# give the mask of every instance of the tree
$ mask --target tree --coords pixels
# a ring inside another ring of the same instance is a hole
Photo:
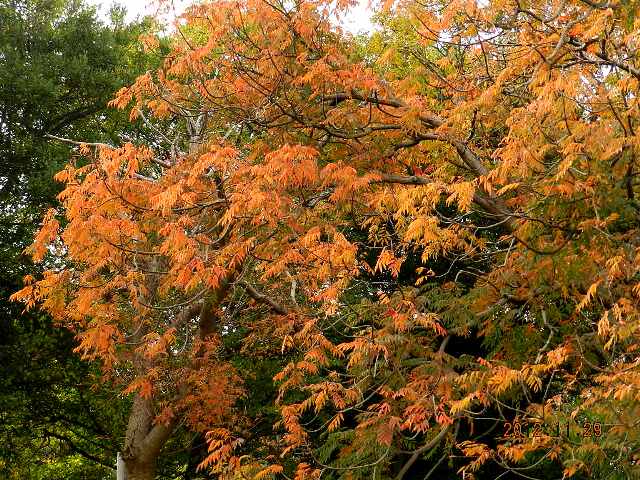
[[[210,453],[202,465],[223,474],[262,477],[295,469],[297,478],[316,478],[324,472],[339,478],[404,478],[421,465],[431,477],[444,463],[466,475],[543,475],[629,478],[638,473],[638,287],[635,161],[638,85],[636,4],[586,1],[387,3],[384,23],[390,46],[379,55],[339,32],[331,20],[346,4],[247,1],[235,3],[215,2],[191,7],[163,67],[119,91],[113,105],[183,122],[185,134],[166,140],[169,152],[138,145],[83,147],[88,164],[70,164],[56,177],[66,183],[62,212],[51,211],[31,251],[52,266],[42,279],[33,280],[15,297],[43,308],[77,331],[83,355],[103,361],[106,374],[122,381],[135,396],[124,453],[133,478],[151,478],[161,447],[180,421],[208,434]],[[283,351],[294,347],[293,359],[278,375],[285,461],[243,449],[243,437],[232,428],[241,415],[232,405],[242,393],[237,373],[225,359],[222,341],[243,321],[264,344],[280,338]],[[254,298],[260,317],[234,311],[239,294]],[[569,424],[575,431],[553,436],[549,424]],[[490,435],[505,421],[515,430]],[[530,435],[521,435],[521,424],[531,425]]]
[[[35,230],[60,189],[51,176],[69,160],[70,147],[46,136],[65,136],[88,140],[144,137],[144,128],[130,123],[123,113],[106,109],[113,91],[130,82],[146,68],[157,64],[157,58],[144,52],[137,39],[140,34],[154,30],[154,22],[148,19],[125,24],[123,9],[112,8],[109,25],[97,20],[94,9],[75,1],[0,1],[0,153],[3,160],[0,169],[0,261],[3,273],[0,283],[0,423],[0,475],[4,478],[101,478],[113,468],[122,421],[117,406],[124,408],[126,401],[113,402],[108,385],[96,391],[91,389],[97,369],[72,353],[73,335],[64,329],[54,328],[48,316],[35,312],[21,315],[22,307],[7,300],[22,284],[23,275],[40,275],[41,269],[22,255],[22,250],[31,243]]]

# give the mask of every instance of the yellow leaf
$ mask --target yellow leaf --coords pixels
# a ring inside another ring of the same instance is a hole
[[[342,412],[339,412],[331,421],[328,426],[328,432],[332,432],[338,429],[341,424],[343,420],[343,416]]]
[[[587,306],[588,306],[596,292],[598,287],[602,280],[598,280],[591,285],[588,290],[586,294],[576,308],[576,312],[579,312]]]

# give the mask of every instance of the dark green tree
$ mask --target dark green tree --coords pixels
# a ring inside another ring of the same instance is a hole
[[[124,425],[118,406],[106,401],[107,386],[92,388],[95,367],[73,355],[74,340],[71,332],[52,327],[50,319],[39,312],[23,314],[22,306],[10,303],[7,297],[21,286],[24,275],[34,273],[36,268],[21,251],[32,241],[33,233],[46,209],[55,204],[58,187],[52,176],[73,154],[73,146],[50,138],[55,136],[81,140],[119,142],[136,139],[145,132],[141,125],[132,125],[122,113],[107,108],[107,102],[119,88],[159,60],[144,52],[137,42],[139,35],[156,28],[151,18],[125,23],[125,9],[113,6],[107,23],[98,19],[95,9],[75,0],[0,0],[0,267],[3,273],[0,279],[0,477],[34,479],[82,479],[105,478],[114,464],[118,441]]]

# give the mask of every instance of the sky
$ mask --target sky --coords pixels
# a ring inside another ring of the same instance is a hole
[[[359,0],[359,4],[353,8],[341,23],[346,30],[354,34],[369,31],[373,28],[370,20],[371,12],[368,6],[368,0]],[[128,14],[128,18],[132,19],[139,15],[154,14],[153,0],[120,0],[119,3],[127,7]],[[89,3],[96,5],[102,15],[106,15],[112,0],[89,0]],[[186,6],[193,2],[191,0],[174,0],[175,9],[178,14],[182,12]]]

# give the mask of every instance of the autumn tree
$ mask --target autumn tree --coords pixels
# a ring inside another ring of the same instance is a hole
[[[406,478],[424,467],[427,478],[446,467],[467,475],[573,476],[629,478],[638,473],[638,310],[636,136],[638,85],[636,3],[587,1],[387,2],[382,8],[382,30],[366,48],[334,26],[346,3],[241,1],[213,2],[192,7],[184,16],[163,67],[118,92],[113,104],[137,117],[169,118],[184,126],[159,146],[82,145],[87,162],[74,161],[56,177],[66,183],[62,211],[51,212],[30,251],[51,266],[43,278],[33,280],[15,297],[42,306],[78,334],[80,352],[103,362],[106,376],[117,377],[135,397],[124,452],[132,478],[151,478],[158,453],[179,422],[208,433],[210,454],[201,465],[223,475],[262,478],[295,469],[296,478]],[[244,449],[234,404],[243,393],[237,373],[224,358],[223,338],[245,319],[248,348],[278,340],[294,359],[278,374],[282,460]],[[240,296],[253,298],[258,316],[236,308]],[[503,431],[503,421],[531,426],[524,434]],[[554,436],[548,425],[571,424],[574,431]]]

